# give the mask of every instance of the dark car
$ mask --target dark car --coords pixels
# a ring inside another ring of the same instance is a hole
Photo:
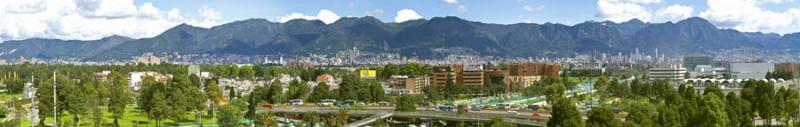
[[[481,107],[476,105],[474,105],[470,107],[470,110],[475,111],[481,111]]]
[[[454,106],[450,106],[444,105],[443,106],[439,106],[438,109],[441,111],[455,111],[455,107]]]
[[[539,110],[540,108],[540,106],[538,105],[528,105],[527,108],[529,110]]]

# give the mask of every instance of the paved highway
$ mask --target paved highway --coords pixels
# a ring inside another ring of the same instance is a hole
[[[516,124],[536,126],[542,126],[550,116],[549,114],[542,114],[536,118],[530,113],[519,112],[517,113],[510,113],[503,111],[471,111],[463,114],[459,114],[456,112],[450,112],[426,110],[426,108],[418,108],[418,111],[414,112],[398,112],[394,111],[394,107],[366,107],[360,110],[349,110],[348,114],[352,115],[369,116],[366,120],[358,120],[362,123],[356,123],[362,125],[373,122],[375,118],[398,117],[434,118],[438,119],[460,121],[488,121],[496,117],[502,117],[505,121]],[[277,107],[272,109],[262,109],[258,112],[269,111],[278,113],[299,114],[304,114],[309,112],[326,113],[336,113],[340,111],[336,108],[324,107]],[[382,116],[382,115],[390,114],[390,116]],[[374,117],[379,116],[381,117]]]

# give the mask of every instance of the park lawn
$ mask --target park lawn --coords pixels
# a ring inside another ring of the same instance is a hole
[[[0,93],[0,102],[4,103],[10,101],[12,98],[17,97],[21,97],[24,95],[22,94],[14,94],[4,93]]]
[[[568,77],[567,80],[571,82],[577,83],[581,83],[582,82],[581,79],[582,81],[581,77]]]
[[[155,127],[155,122],[153,119],[152,121],[148,120],[145,113],[138,110],[131,106],[127,106],[124,118],[118,120],[120,125],[124,127],[132,127],[135,125],[135,121],[139,123],[138,126],[141,127]],[[161,126],[184,126],[195,125],[194,117],[196,116],[192,113],[190,113],[185,115],[188,120],[181,121],[177,122],[172,120],[162,120]],[[211,116],[205,116],[203,120],[204,126],[216,126],[216,118],[207,118]],[[81,126],[93,126],[90,116],[81,116]],[[113,118],[111,118],[112,114],[104,111],[104,123],[109,125],[113,124]],[[22,127],[26,127],[30,126],[30,122],[26,117],[21,124]],[[62,121],[70,120],[71,121],[73,117],[72,115],[64,115]],[[52,117],[50,115],[46,121],[48,124],[53,122]]]

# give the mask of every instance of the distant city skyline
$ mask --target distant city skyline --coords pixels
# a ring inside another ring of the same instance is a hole
[[[34,38],[44,38],[86,40],[92,40],[113,35],[118,35],[136,38],[152,37],[176,25],[183,23],[201,27],[210,27],[235,21],[253,18],[261,18],[277,22],[283,22],[297,18],[321,20],[326,23],[331,23],[342,17],[354,17],[373,16],[385,22],[400,22],[415,19],[429,19],[433,17],[455,16],[474,21],[489,23],[508,24],[528,22],[533,23],[557,23],[571,25],[587,21],[606,21],[623,22],[636,18],[644,21],[657,23],[682,20],[691,17],[701,17],[707,19],[720,28],[727,28],[750,32],[757,31],[783,34],[797,32],[800,27],[800,1],[790,0],[599,0],[595,1],[577,0],[512,0],[490,1],[446,0],[389,0],[385,1],[365,0],[318,1],[312,0],[231,0],[227,1],[211,0],[32,0],[0,2],[0,27],[0,40],[16,40]]]

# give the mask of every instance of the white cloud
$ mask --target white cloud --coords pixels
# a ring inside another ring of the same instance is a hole
[[[0,37],[0,41],[5,40],[15,40],[33,38],[49,38],[62,39],[91,40],[113,35],[121,35],[136,38],[151,37],[159,34],[165,30],[181,23],[186,23],[208,27],[215,25],[221,17],[220,13],[210,8],[205,7],[199,11],[203,14],[203,19],[193,19],[183,17],[178,9],[171,9],[165,12],[157,8],[150,3],[144,3],[138,6],[134,4],[133,0],[14,0],[8,1],[0,2]]]
[[[538,11],[544,9],[544,6],[540,5],[536,6],[527,5],[527,4],[523,6],[523,9],[529,12],[533,12]]]
[[[132,16],[137,14],[138,12],[136,5],[134,4],[132,0],[75,0],[78,9],[81,15],[88,17],[109,18],[122,18]]]
[[[208,6],[203,6],[198,12],[203,18],[203,20],[190,22],[189,23],[197,26],[206,27],[211,27],[218,24],[218,21],[222,18],[222,14],[218,11],[215,10],[215,9],[207,7]]]
[[[450,4],[459,4],[458,0],[441,0],[444,2]]]
[[[652,4],[659,3],[662,1],[660,0],[627,0],[628,2],[640,4]],[[616,0],[619,1],[627,1],[625,0]]]
[[[453,5],[456,7],[456,11],[460,12],[464,12],[468,11],[468,10],[467,6],[464,5],[458,2],[460,1],[457,0],[440,0],[443,2],[448,4]]]
[[[648,4],[659,3],[661,0],[598,0],[597,5],[599,16],[604,19],[615,22],[623,22],[632,19],[636,18],[644,21],[648,21],[652,18],[652,14],[648,9],[644,7],[644,4]]]
[[[792,2],[795,0],[761,0],[761,2],[765,2],[778,4],[790,2]]]
[[[365,12],[365,15],[368,16],[380,16],[384,14],[384,10],[380,9],[376,9],[369,11]]]
[[[784,11],[776,11],[768,10],[763,7],[763,4],[770,3],[790,2],[792,0],[707,0],[708,9],[700,13],[700,17],[706,18],[718,26],[736,29],[742,31],[771,31],[780,29],[793,27],[795,28],[800,27],[800,8],[790,8]]]
[[[691,17],[694,10],[691,6],[683,5],[670,5],[672,6],[665,7],[660,9],[656,11],[654,20],[661,21],[677,21],[685,19]]]
[[[342,18],[332,11],[327,9],[321,9],[316,16],[313,16],[305,15],[301,13],[294,12],[283,16],[278,17],[278,21],[283,22],[287,22],[294,19],[316,20],[319,20],[327,24],[329,24],[333,23],[339,19]]]
[[[464,12],[468,11],[468,8],[467,7],[463,5],[459,5],[457,8],[457,11],[460,12]]]
[[[399,23],[411,20],[421,19],[424,18],[415,11],[416,10],[408,9],[402,9],[398,11],[396,16],[394,18],[395,22]]]

